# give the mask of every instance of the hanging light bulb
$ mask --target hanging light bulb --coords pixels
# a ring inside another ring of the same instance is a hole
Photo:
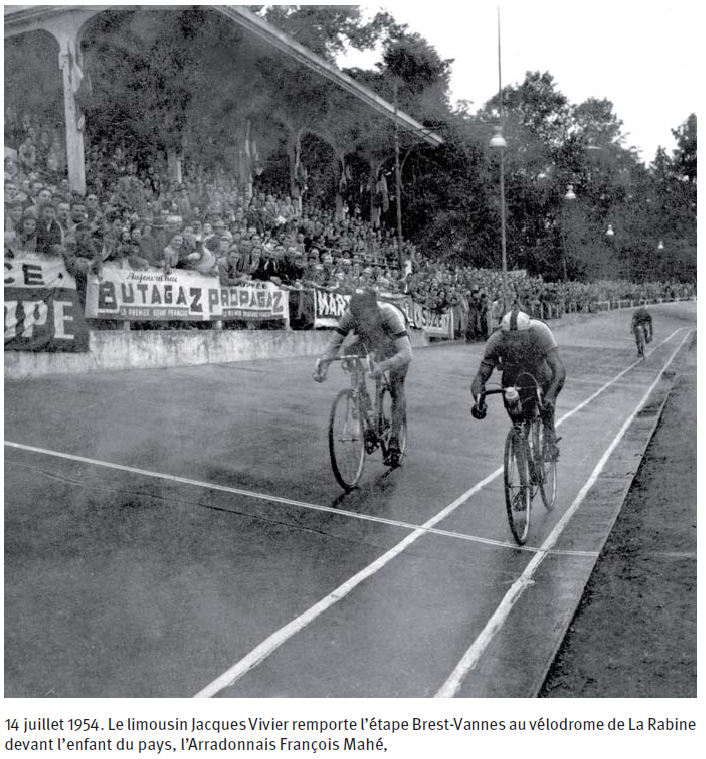
[[[573,189],[573,185],[568,183],[567,187],[567,191],[564,197],[565,199],[570,201],[576,199],[576,196]]]
[[[610,238],[614,237],[614,231],[611,223],[609,223],[607,229],[606,234],[605,232],[606,237]]]

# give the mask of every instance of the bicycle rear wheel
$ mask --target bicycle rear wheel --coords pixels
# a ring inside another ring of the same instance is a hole
[[[541,419],[538,417],[532,422],[533,458],[534,473],[545,508],[550,511],[554,508],[557,490],[557,463],[551,455],[549,440],[545,434],[545,428]]]
[[[525,543],[529,531],[532,496],[532,490],[530,466],[530,452],[523,431],[517,427],[513,427],[508,434],[505,447],[504,464],[504,478],[506,509],[511,530],[516,542],[521,545]]]
[[[389,439],[391,434],[392,424],[392,397],[389,388],[385,387],[382,391],[381,400],[381,425],[380,436],[383,459],[387,456]],[[399,461],[401,464],[406,447],[407,435],[407,430],[406,411],[399,431],[398,439],[400,451]]]
[[[347,491],[354,488],[362,475],[365,457],[364,436],[364,421],[362,409],[358,399],[351,389],[343,389],[336,397],[331,408],[329,424],[329,449],[332,468],[337,481]]]

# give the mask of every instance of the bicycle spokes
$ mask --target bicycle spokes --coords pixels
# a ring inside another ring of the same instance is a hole
[[[521,427],[514,426],[507,437],[505,452],[504,477],[505,489],[506,509],[511,530],[516,541],[521,545],[525,542],[529,529],[532,494],[532,487],[530,467],[530,460],[531,452],[524,432]]]
[[[349,389],[340,391],[332,406],[329,424],[329,447],[332,466],[335,476],[341,486],[347,490],[354,487],[362,474],[365,454],[364,439],[365,421],[364,412],[360,405],[357,394]]]

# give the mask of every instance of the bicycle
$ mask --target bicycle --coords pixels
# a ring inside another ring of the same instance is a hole
[[[486,411],[485,397],[494,394],[503,394],[512,418],[512,426],[506,438],[504,453],[504,486],[506,510],[511,531],[517,543],[523,546],[529,532],[532,504],[538,490],[547,511],[551,511],[555,505],[557,490],[557,463],[553,451],[552,443],[545,434],[545,428],[542,416],[542,390],[534,377],[526,372],[516,378],[526,377],[532,382],[488,390],[482,393],[472,411],[475,418],[484,418]]]
[[[387,459],[392,428],[392,396],[387,372],[376,379],[374,404],[370,399],[365,382],[365,372],[371,370],[370,357],[355,355],[343,355],[330,361],[340,361],[343,370],[351,375],[351,385],[338,393],[332,404],[329,421],[328,441],[332,469],[337,481],[345,491],[349,491],[356,487],[362,475],[366,454],[371,455],[380,447],[384,463]],[[396,465],[400,464],[406,448],[407,427],[405,414],[398,436],[400,454]]]

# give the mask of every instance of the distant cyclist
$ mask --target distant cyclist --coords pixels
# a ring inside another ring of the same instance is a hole
[[[559,451],[554,422],[554,410],[557,397],[563,386],[567,374],[560,358],[556,341],[549,327],[541,321],[533,319],[524,312],[515,309],[504,315],[499,329],[494,332],[487,342],[484,355],[470,389],[475,399],[484,392],[485,385],[496,366],[502,370],[502,387],[514,386],[521,373],[529,373],[537,380],[543,391],[543,419],[554,460],[558,459]],[[529,400],[533,393],[520,390],[520,397]]]
[[[635,337],[638,353],[641,357],[644,352],[644,345],[651,342],[653,334],[652,318],[645,305],[641,304],[637,310],[633,312],[630,331]]]
[[[362,355],[372,354],[374,363],[371,374],[373,378],[380,377],[384,372],[389,370],[390,389],[392,398],[391,433],[385,465],[393,467],[398,465],[400,456],[399,433],[405,417],[405,404],[404,382],[412,356],[412,350],[406,328],[405,318],[401,311],[390,303],[378,303],[374,291],[357,291],[351,296],[349,306],[342,316],[324,355],[317,363],[314,379],[319,382],[325,381],[329,364],[336,356],[346,336],[352,333],[358,338],[346,349],[346,353]]]

